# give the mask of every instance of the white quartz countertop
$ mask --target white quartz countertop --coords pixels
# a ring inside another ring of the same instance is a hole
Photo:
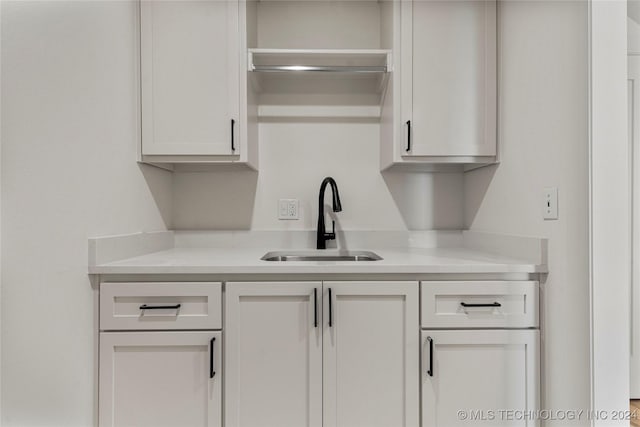
[[[379,274],[488,273],[545,273],[548,267],[524,260],[467,248],[351,248],[348,250],[363,250],[375,252],[384,259],[376,261],[265,261],[260,258],[275,248],[184,248],[178,247],[110,262],[101,263],[89,266],[89,274],[206,274],[225,275],[248,274]]]

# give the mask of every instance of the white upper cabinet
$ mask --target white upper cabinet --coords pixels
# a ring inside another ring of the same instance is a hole
[[[226,1],[205,0],[201,1],[142,1],[140,11],[141,47],[142,161],[161,163],[201,162],[247,162],[246,148],[246,115],[242,111],[246,106],[246,73],[241,73],[243,42],[240,22],[241,8],[238,0]]]
[[[320,118],[381,119],[381,169],[399,166],[421,170],[466,168],[497,162],[497,0],[374,1],[342,2],[311,1],[177,0],[157,1],[141,0],[140,19],[142,140],[139,160],[154,164],[172,164],[177,168],[189,168],[188,164],[237,164],[257,168],[258,118]]]
[[[496,1],[472,1],[415,1],[411,3],[412,13],[402,20],[403,30],[401,41],[402,69],[410,72],[403,81],[403,93],[402,112],[403,121],[411,121],[411,139],[402,156],[494,156],[496,152],[495,140],[496,114]],[[406,34],[410,27],[412,33]]]
[[[458,1],[409,1],[396,5],[396,52],[394,76],[383,105],[382,135],[382,168],[402,164],[415,166],[434,164],[484,164],[496,162],[497,153],[496,138],[497,116],[497,41],[496,2],[492,0],[462,0]]]

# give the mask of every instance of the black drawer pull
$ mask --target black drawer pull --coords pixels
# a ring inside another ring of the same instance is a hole
[[[314,327],[317,328],[318,326],[318,320],[317,301],[317,288],[314,288]]]
[[[231,119],[231,151],[234,152],[235,150],[235,137],[234,133],[235,129],[235,120],[233,119]]]
[[[409,119],[406,123],[407,127],[407,143],[406,152],[410,152],[411,150],[411,122]]]
[[[460,303],[461,306],[466,308],[469,307],[501,307],[501,304],[497,302],[489,303],[470,304],[463,302]]]
[[[178,310],[181,306],[181,304],[172,305],[154,306],[150,306],[146,304],[144,304],[139,307],[140,310],[145,310],[164,309],[171,309]]]
[[[429,369],[427,370],[427,374],[431,377],[433,377],[433,339],[429,336],[428,335],[427,339],[429,343]]]
[[[331,327],[333,326],[333,322],[332,297],[332,292],[331,288],[328,289],[328,293],[329,301],[328,299],[329,307],[329,323],[328,321],[329,327]]]
[[[213,337],[210,341],[210,368],[209,377],[210,379],[214,377],[216,372],[215,373],[214,366],[214,347],[215,337]]]

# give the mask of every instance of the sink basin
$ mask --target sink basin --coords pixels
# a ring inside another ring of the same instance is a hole
[[[375,261],[382,260],[382,257],[372,252],[366,251],[281,251],[276,252],[270,252],[264,255],[261,259],[267,261],[346,261]]]

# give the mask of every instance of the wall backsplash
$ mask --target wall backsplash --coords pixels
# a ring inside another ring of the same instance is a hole
[[[338,184],[344,212],[337,214],[337,228],[350,230],[461,229],[464,223],[464,181],[462,173],[379,173],[379,124],[370,122],[338,122],[318,121],[296,122],[271,121],[260,123],[260,172],[237,171],[186,173],[173,173],[173,229],[212,229],[305,230],[316,229],[319,185],[325,176],[333,176]],[[277,201],[282,198],[296,198],[300,200],[300,220],[277,220]],[[328,193],[325,200],[330,201]]]

